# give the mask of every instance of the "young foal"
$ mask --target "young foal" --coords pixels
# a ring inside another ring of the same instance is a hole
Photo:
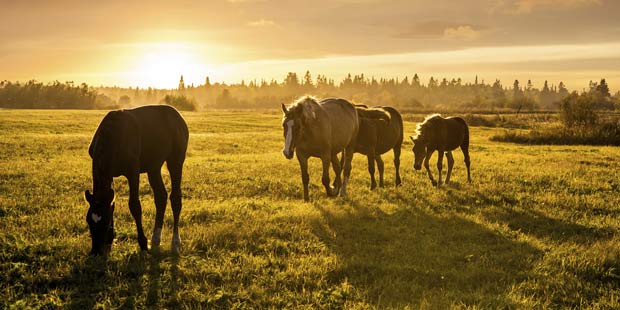
[[[138,242],[142,250],[147,250],[147,240],[143,232],[141,204],[139,198],[139,179],[140,173],[146,172],[155,197],[156,215],[154,230],[152,238],[152,246],[159,246],[167,198],[167,194],[161,175],[161,166],[166,162],[170,175],[172,191],[170,197],[174,220],[172,246],[172,251],[178,253],[181,242],[178,230],[179,219],[182,204],[181,189],[182,168],[185,158],[188,141],[188,128],[182,116],[171,106],[153,105],[126,110],[112,111],[105,116],[96,131],[89,148],[89,153],[92,159],[93,193],[87,190],[85,196],[90,205],[86,218],[90,230],[92,241],[91,255],[108,254],[115,236],[113,220],[114,204],[114,192],[112,188],[113,177],[125,176],[129,184],[129,208],[137,226]]]
[[[342,99],[325,99],[318,102],[313,97],[304,97],[288,107],[282,104],[282,110],[284,114],[282,123],[285,142],[282,155],[291,160],[295,152],[300,165],[305,201],[309,200],[308,187],[309,183],[308,162],[309,157],[319,157],[322,162],[322,181],[328,196],[335,196],[339,193],[343,197],[348,196],[346,191],[351,169],[351,163],[355,147],[355,143],[359,128],[358,115],[352,103]],[[340,179],[341,167],[337,154],[344,151],[344,180],[341,185]],[[330,184],[329,169],[330,162],[336,175],[332,188]]]
[[[368,169],[371,180],[371,189],[376,188],[377,184],[375,180],[375,160],[377,164],[379,172],[379,186],[384,187],[384,163],[380,155],[392,149],[394,154],[395,176],[395,186],[401,185],[401,180],[399,171],[401,147],[403,140],[403,124],[401,115],[397,110],[391,107],[380,107],[368,108],[362,105],[356,105],[360,122],[360,127],[356,145],[356,152],[366,155],[368,160]]]
[[[448,160],[448,168],[445,183],[449,183],[452,169],[454,163],[454,159],[451,151],[460,147],[464,155],[464,161],[467,168],[468,182],[471,182],[470,168],[469,143],[469,131],[466,123],[461,117],[454,117],[444,118],[437,114],[426,117],[424,121],[417,126],[416,131],[416,136],[411,138],[413,142],[413,152],[415,157],[414,166],[414,170],[420,170],[423,161],[429,177],[433,185],[440,186],[442,183],[442,163],[444,151]],[[438,151],[438,159],[437,163],[438,173],[438,181],[435,181],[429,167],[429,161],[434,151]]]

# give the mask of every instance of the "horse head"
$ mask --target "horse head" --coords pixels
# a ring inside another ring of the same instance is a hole
[[[413,147],[412,150],[415,158],[414,161],[414,169],[416,170],[420,170],[424,159],[426,157],[427,151],[427,144],[424,139],[419,136],[415,137],[411,136],[410,137],[413,143]]]
[[[87,224],[88,222],[92,242],[91,255],[108,254],[115,236],[113,219],[114,207],[114,192],[108,193],[99,197],[90,193],[87,189],[85,192],[85,199],[89,204],[89,208],[86,217]]]
[[[292,159],[297,145],[303,136],[304,129],[309,123],[317,118],[317,115],[312,106],[303,104],[307,100],[313,100],[307,97],[306,99],[295,104],[288,108],[282,103],[281,107],[284,114],[282,123],[285,142],[282,152],[287,159]]]

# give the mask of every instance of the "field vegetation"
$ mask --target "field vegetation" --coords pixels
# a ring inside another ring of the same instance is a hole
[[[620,307],[620,151],[617,147],[524,145],[489,140],[504,131],[502,127],[533,128],[531,119],[560,119],[556,116],[534,115],[526,117],[474,116],[483,126],[471,127],[472,184],[467,184],[462,154],[456,151],[452,185],[434,188],[424,172],[413,171],[410,139],[404,139],[401,173],[404,186],[393,188],[392,153],[385,154],[387,187],[370,191],[365,157],[355,154],[348,199],[327,199],[320,183],[319,160],[310,160],[311,203],[303,203],[299,168],[296,160],[288,161],[280,154],[283,143],[280,112],[184,112],[191,133],[183,185],[184,204],[181,219],[182,254],[174,257],[169,250],[172,223],[171,209],[167,210],[161,251],[141,254],[138,249],[135,226],[127,206],[128,188],[125,179],[115,179],[117,240],[108,259],[87,257],[90,246],[83,192],[92,186],[87,148],[104,111],[0,110],[0,308],[175,308],[180,307],[225,309],[238,308],[372,309],[377,308],[439,309],[454,308],[487,309],[542,309],[549,308],[616,309]],[[155,209],[147,178],[143,175],[140,188],[146,232],[152,231]],[[424,115],[406,114],[405,134],[409,135]]]

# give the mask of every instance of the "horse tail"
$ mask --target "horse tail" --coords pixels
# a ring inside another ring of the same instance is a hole
[[[356,105],[356,109],[359,117],[364,118],[374,119],[378,119],[383,120],[389,123],[391,119],[391,115],[385,110],[381,108],[364,108]]]

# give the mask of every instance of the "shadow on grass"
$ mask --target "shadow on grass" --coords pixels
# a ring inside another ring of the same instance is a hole
[[[554,242],[559,243],[569,242],[581,244],[590,244],[598,241],[611,239],[616,234],[614,230],[607,228],[599,228],[589,227],[575,223],[549,217],[542,213],[534,210],[521,210],[504,207],[501,207],[485,212],[489,221],[497,221],[506,223],[510,229],[534,236],[541,239],[548,239]]]
[[[506,293],[513,285],[526,279],[534,261],[541,256],[541,252],[525,243],[516,242],[474,222],[455,216],[436,216],[419,210],[415,206],[399,208],[390,215],[375,207],[368,207],[351,200],[352,211],[347,211],[317,207],[322,214],[322,220],[314,225],[315,234],[339,257],[340,263],[330,275],[330,280],[339,283],[345,279],[360,291],[364,299],[380,308],[387,307],[420,306],[426,301],[438,308],[448,308],[454,304],[475,305],[485,308],[497,308],[514,307]]]
[[[144,307],[143,300],[149,308],[174,307],[178,304],[176,298],[177,282],[179,271],[178,264],[180,259],[178,255],[174,255],[154,251],[151,255],[140,253],[134,253],[117,262],[98,257],[89,257],[74,267],[69,275],[60,282],[74,287],[70,297],[69,309],[88,309],[95,308],[100,305],[104,307],[139,308]],[[160,295],[163,291],[160,284],[164,271],[161,266],[162,261],[171,258],[170,282],[165,285],[170,285],[164,290],[172,295],[166,305],[160,305]],[[108,296],[108,288],[118,289],[119,286],[125,286],[127,293],[123,294],[124,300],[118,300],[116,296]],[[143,284],[145,279],[148,284],[146,293]]]

